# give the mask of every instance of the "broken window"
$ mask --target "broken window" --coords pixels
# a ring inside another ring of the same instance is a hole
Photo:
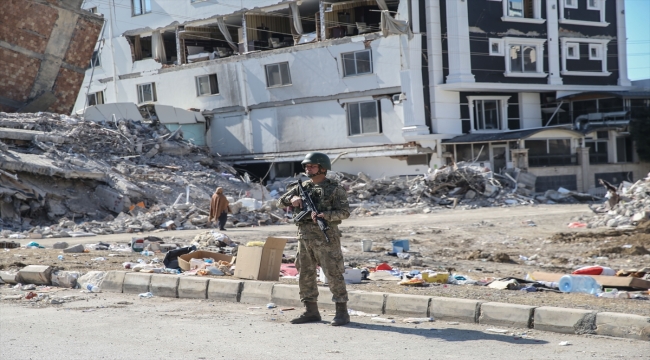
[[[510,72],[537,72],[537,62],[538,60],[536,46],[516,45],[510,45]]]
[[[97,50],[96,49],[93,53],[91,60],[89,64],[89,68],[98,67],[100,67],[100,60],[99,51]]]
[[[87,98],[88,106],[92,106],[102,104],[104,104],[104,96],[103,91],[98,91],[100,92],[93,93],[88,95],[88,100]]]
[[[138,103],[156,102],[157,100],[156,90],[155,83],[149,83],[137,85],[138,97]]]
[[[210,95],[218,94],[219,92],[217,78],[216,74],[211,74],[209,75],[196,77],[197,96]]]
[[[151,12],[151,1],[149,0],[131,0],[132,4],[132,15],[134,16],[146,14]]]
[[[501,100],[474,100],[474,125],[476,130],[497,130],[501,129],[501,119],[502,115],[500,112],[501,104]]]
[[[349,135],[372,134],[382,133],[379,104],[379,101],[367,101],[369,102],[347,103],[347,113],[349,129]]]
[[[267,83],[267,87],[275,87],[279,86],[292,85],[291,81],[289,69],[288,62],[282,62],[284,63],[271,64],[265,66],[266,71]]]
[[[355,52],[342,54],[343,67],[344,73],[344,77],[351,76],[366,74],[372,73],[371,50],[364,50]]]

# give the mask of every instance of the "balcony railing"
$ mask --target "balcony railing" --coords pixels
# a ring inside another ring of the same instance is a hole
[[[604,154],[592,153],[593,154],[589,154],[589,163],[592,164],[604,164],[608,163],[608,154]]]
[[[536,167],[559,166],[574,166],[578,165],[578,160],[576,154],[572,154],[568,155],[529,155],[528,159],[530,167]]]

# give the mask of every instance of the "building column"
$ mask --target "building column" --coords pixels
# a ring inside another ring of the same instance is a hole
[[[524,148],[523,149],[519,148],[521,149],[512,149],[510,150],[511,154],[511,159],[515,168],[518,168],[522,170],[526,170],[527,171],[529,167],[528,156],[528,149]]]
[[[560,53],[559,28],[557,4],[557,0],[546,0],[546,15],[547,31],[548,35],[547,39],[548,47],[549,75],[548,80],[548,84],[555,85],[559,85],[563,84],[560,69]]]
[[[244,47],[244,53],[248,53],[249,51],[248,44],[247,31],[246,14],[242,14],[242,35],[244,44],[243,49]]]
[[[404,125],[402,129],[403,136],[406,138],[410,136],[425,135],[429,134],[430,130],[426,125],[424,107],[423,105],[425,101],[424,97],[422,75],[421,59],[422,49],[422,36],[419,25],[419,0],[414,0],[412,3],[412,24],[414,35],[409,41],[407,35],[400,35],[400,49],[406,50],[402,53],[403,62],[402,60],[403,67],[400,74],[402,88],[402,92],[406,94],[406,98],[403,102],[404,118]]]
[[[319,15],[320,35],[320,40],[322,41],[326,40],[327,36],[326,35],[325,13],[325,5],[322,0],[319,3]]]
[[[589,161],[589,147],[577,147],[576,150],[579,158],[579,162],[581,171],[581,183],[578,183],[578,191],[585,192],[589,189],[590,185],[590,181],[591,177],[589,175],[590,162]]]
[[[446,0],[446,10],[448,46],[449,70],[449,74],[447,77],[447,83],[472,83],[476,81],[471,71],[471,61],[469,31],[468,18],[468,10],[467,1],[457,0]]]
[[[616,12],[617,34],[618,63],[619,76],[618,81],[618,86],[631,86],[631,82],[628,77],[627,59],[626,36],[625,7],[625,0],[616,0]]]

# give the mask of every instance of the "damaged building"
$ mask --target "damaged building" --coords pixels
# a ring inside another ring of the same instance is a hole
[[[32,112],[45,111],[68,114],[72,111],[96,45],[104,23],[104,19],[81,9],[82,0],[3,0],[0,9],[0,112]]]
[[[241,6],[203,1],[173,2],[134,0],[110,6],[112,2],[87,0],[82,7],[113,20],[95,49],[96,58],[86,76],[74,110],[81,113],[92,104],[132,102],[142,107],[167,106],[200,111],[206,122],[192,121],[192,133],[204,131],[206,145],[224,161],[260,177],[283,178],[300,171],[299,162],[307,151],[325,151],[336,159],[333,170],[352,173],[364,172],[373,177],[422,174],[451,162],[473,160],[496,172],[516,168],[536,176],[537,192],[561,186],[574,191],[595,191],[598,177],[615,182],[636,180],[648,172],[649,164],[639,162],[627,127],[639,110],[648,109],[650,95],[634,87],[628,79],[626,63],[624,0],[458,0],[242,1]],[[172,120],[174,126],[188,127]]]

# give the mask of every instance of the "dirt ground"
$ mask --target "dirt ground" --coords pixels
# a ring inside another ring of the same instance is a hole
[[[650,266],[650,233],[616,231],[604,229],[569,229],[566,224],[593,216],[586,205],[542,205],[464,210],[442,210],[434,213],[406,215],[408,211],[387,215],[349,219],[342,225],[344,255],[350,266],[373,266],[384,261],[401,270],[450,270],[476,280],[511,276],[521,278],[535,271],[567,273],[580,266],[601,265],[617,269],[637,269]],[[361,284],[349,285],[349,289],[476,299],[539,306],[577,307],[587,309],[649,315],[650,300],[596,298],[590,295],[491,289],[483,286],[465,285],[432,285],[420,288],[401,286],[392,281],[365,281]],[[70,244],[81,243],[128,243],[134,234],[115,234],[88,238],[44,239],[35,240],[47,249],[16,249],[0,251],[0,266],[3,270],[16,269],[24,265],[41,264],[56,266],[63,269],[82,271],[123,269],[122,263],[144,257],[139,254],[108,251],[94,251],[82,254],[64,254],[64,260],[57,260],[62,251],[50,249],[55,241],[66,241]],[[232,240],[244,243],[254,240],[262,240],[268,236],[295,236],[295,225],[261,227],[228,229],[227,234]],[[167,242],[187,243],[196,235],[206,230],[145,233],[162,238]],[[393,248],[390,242],[395,239],[409,239],[411,259],[400,259],[385,253]],[[373,252],[361,252],[361,239],[373,240]],[[296,244],[287,244],[285,251],[286,256],[295,255]],[[103,256],[105,261],[91,260]],[[22,238],[21,243],[26,244],[30,240]],[[295,283],[295,280],[283,280],[282,282]]]

